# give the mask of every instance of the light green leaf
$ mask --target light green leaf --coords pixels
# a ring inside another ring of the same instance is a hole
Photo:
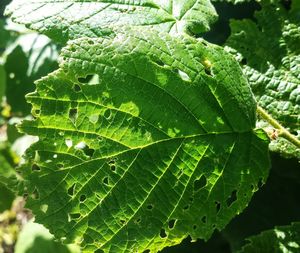
[[[32,106],[36,121],[24,121],[19,128],[29,134],[38,134],[39,140],[27,152],[28,166],[23,169],[24,183],[28,190],[28,207],[34,211],[37,221],[42,223],[57,237],[65,237],[67,242],[81,242],[85,252],[129,252],[155,252],[167,246],[178,244],[185,237],[208,239],[215,229],[222,229],[232,218],[246,207],[257,187],[259,180],[265,181],[268,174],[268,138],[260,131],[254,131],[256,106],[249,87],[237,63],[221,48],[187,36],[176,38],[164,33],[137,28],[120,31],[113,38],[79,39],[71,42],[63,51],[59,70],[38,81],[36,92],[26,96]]]
[[[2,64],[0,62],[0,102],[2,101],[2,97],[3,97],[5,93],[6,83],[6,73]]]
[[[272,3],[266,0],[261,2],[263,9],[255,14],[257,23],[250,20],[232,21],[231,26],[232,32],[231,37],[227,40],[227,45],[237,50],[240,55],[238,57],[243,66],[244,72],[248,77],[252,89],[257,99],[259,104],[284,126],[288,128],[291,132],[300,137],[297,132],[300,130],[300,31],[300,16],[296,9],[296,3],[289,12],[279,4]],[[281,145],[274,145],[275,149],[279,152],[283,150],[293,150],[289,154],[297,157],[299,150],[294,147],[282,148]],[[278,141],[282,143],[286,141]]]
[[[275,229],[265,231],[258,235],[247,238],[248,243],[238,252],[241,253],[298,253],[300,250],[300,223],[299,222],[291,224],[293,225],[276,227]]]
[[[41,225],[30,221],[23,228],[18,237],[15,247],[15,253],[41,253],[39,252],[48,253],[80,253],[80,249],[73,245],[62,245],[61,243],[54,241],[54,237],[50,234],[48,230]]]
[[[249,2],[251,2],[251,0],[212,0],[212,2],[223,2],[228,3],[239,4]]]
[[[93,0],[89,1],[81,0],[14,0],[6,10],[6,15],[10,15],[15,22],[25,24],[31,29],[36,30],[47,35],[55,40],[64,42],[68,40],[85,36],[90,37],[98,37],[111,32],[110,26],[114,25],[122,27],[132,26],[146,26],[162,31],[174,33],[186,31],[197,33],[207,31],[211,23],[216,22],[217,15],[213,6],[209,0],[188,0],[186,1],[178,0]]]

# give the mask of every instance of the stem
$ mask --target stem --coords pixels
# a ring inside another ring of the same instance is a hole
[[[263,109],[262,107],[258,106],[257,107],[257,113],[265,120],[276,129],[278,130],[278,135],[284,138],[292,143],[297,147],[300,148],[300,141],[297,137],[292,134],[285,128],[276,120]]]

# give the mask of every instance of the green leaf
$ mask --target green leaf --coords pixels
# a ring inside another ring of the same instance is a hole
[[[274,229],[265,231],[258,235],[247,238],[248,243],[238,252],[243,253],[287,253],[285,252],[291,253],[295,253],[299,252],[300,248],[300,223],[296,222],[291,225],[287,226],[281,226]]]
[[[73,41],[63,50],[59,70],[38,81],[36,92],[28,95],[27,99],[32,105],[36,121],[24,121],[19,128],[29,134],[38,134],[39,140],[26,153],[28,164],[22,173],[29,197],[27,204],[35,213],[37,222],[41,222],[57,237],[66,237],[66,242],[81,242],[85,252],[93,252],[98,249],[108,252],[142,252],[147,249],[154,253],[165,247],[177,244],[185,237],[208,239],[216,228],[221,230],[231,219],[245,208],[256,190],[258,182],[266,180],[269,166],[267,136],[261,131],[254,131],[256,105],[247,82],[235,60],[221,48],[188,36],[172,37],[166,33],[136,28],[118,32],[113,38],[81,39]]]
[[[5,93],[6,83],[6,73],[2,64],[0,62],[0,102],[2,101],[2,97],[3,97]]]
[[[61,243],[54,241],[54,237],[50,234],[48,230],[41,225],[30,221],[23,228],[18,237],[15,247],[15,253],[38,253],[42,252],[47,253],[54,253],[52,252],[61,253],[80,253],[80,249],[73,245],[62,245]]]
[[[234,20],[231,23],[232,33],[226,44],[233,48],[239,53],[238,57],[243,66],[244,72],[248,77],[251,87],[257,99],[259,104],[284,126],[300,138],[299,132],[300,126],[300,45],[300,17],[297,5],[293,5],[290,12],[281,6],[283,5],[272,3],[266,0],[262,2],[262,10],[255,14],[257,21],[245,20],[238,21]],[[293,147],[282,146],[283,142],[289,146],[294,145],[280,139],[276,144],[273,145],[273,149],[280,152],[288,150],[292,150],[286,155],[291,155],[300,158],[299,154],[300,150]]]
[[[222,2],[236,4],[240,4],[248,2],[251,2],[251,0],[212,0],[212,2]]]
[[[10,105],[12,109],[12,114],[20,116],[24,116],[28,115],[30,111],[30,107],[26,102],[24,97],[29,92],[34,91],[34,80],[43,76],[54,70],[57,66],[56,59],[57,61],[57,48],[46,36],[33,33],[23,35],[19,36],[17,40],[5,51],[7,55],[5,65],[4,65],[6,73],[6,93],[7,101]]]
[[[10,15],[13,21],[27,25],[31,29],[36,30],[47,35],[55,40],[64,42],[68,40],[85,36],[90,37],[98,37],[111,32],[111,25],[122,27],[133,26],[145,26],[159,30],[174,33],[185,31],[196,33],[207,31],[211,23],[216,22],[217,15],[213,6],[209,0],[189,0],[185,1],[179,0],[167,0],[163,1],[159,0],[93,0],[89,1],[81,0],[55,0],[51,1],[39,0],[14,0],[6,10],[6,15]]]

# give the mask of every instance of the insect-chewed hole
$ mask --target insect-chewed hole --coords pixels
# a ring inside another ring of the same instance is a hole
[[[212,76],[212,73],[210,68],[205,68],[204,70],[207,75]]]
[[[207,222],[207,217],[205,216],[204,215],[201,219],[202,222],[205,223]]]
[[[123,225],[126,223],[126,220],[122,219],[120,219],[120,224]]]
[[[78,116],[78,112],[77,108],[71,108],[69,111],[69,118],[74,124]]]
[[[191,81],[190,77],[189,76],[186,72],[183,71],[178,69],[178,71],[177,69],[178,74],[182,80],[187,81]]]
[[[264,179],[260,178],[257,185],[258,189],[260,189],[263,185],[263,180]]]
[[[88,75],[85,77],[78,78],[78,80],[79,82],[84,84],[88,84],[89,82],[93,77],[93,75]]]
[[[31,195],[32,199],[37,200],[39,199],[39,193],[37,189],[35,188],[32,194]]]
[[[243,65],[247,65],[247,59],[245,58],[244,57],[241,61],[242,66]]]
[[[71,213],[69,214],[70,218],[74,220],[75,219],[79,219],[81,216],[81,214],[79,213]]]
[[[203,174],[200,178],[194,181],[194,191],[198,191],[204,187],[206,186],[207,182],[206,176],[204,175]]]
[[[183,207],[184,212],[185,211],[189,209],[190,207],[191,206],[187,205]]]
[[[109,185],[109,177],[104,177],[102,181],[105,185]]]
[[[73,86],[73,90],[76,92],[81,92],[82,90],[80,85],[76,84]]]
[[[193,225],[193,230],[197,230],[197,228],[198,228],[196,224]]]
[[[176,219],[173,219],[169,221],[168,224],[169,229],[173,229],[175,227]]]
[[[152,210],[154,206],[152,205],[154,204],[148,204],[147,207],[148,210]]]
[[[161,229],[160,234],[161,239],[162,238],[166,238],[167,236],[165,229]]]
[[[108,120],[111,118],[112,114],[111,110],[110,109],[106,109],[108,110],[105,110],[104,115],[104,117]]]
[[[82,149],[86,156],[92,157],[94,155],[95,151],[94,149],[90,148],[86,145],[83,149]]]
[[[94,252],[97,253],[104,253],[104,251],[100,249],[98,249]]]
[[[217,201],[215,201],[216,210],[217,214],[219,212],[221,207],[221,203]]]
[[[114,172],[116,171],[115,161],[113,160],[112,160],[108,162],[108,166],[109,165],[111,170]]]
[[[80,202],[84,202],[86,199],[86,195],[82,194],[80,197]]]
[[[88,40],[87,42],[89,43],[87,44],[94,45],[94,41],[92,40]]]
[[[41,169],[37,164],[33,164],[31,168],[33,172],[34,171],[41,171]]]
[[[76,52],[76,48],[73,46],[69,49],[73,52]]]
[[[68,193],[68,195],[73,196],[75,192],[75,188],[76,184],[75,182],[71,187],[69,187],[67,191]]]
[[[141,218],[139,218],[135,220],[135,223],[139,224],[141,222]]]
[[[63,163],[57,163],[56,166],[58,169],[62,169],[64,167]]]
[[[142,252],[144,253],[150,253],[150,251],[151,250],[147,249]]]
[[[234,201],[235,202],[237,199],[237,190],[233,190],[235,191],[232,191],[231,195],[227,200],[226,202],[228,207],[232,205]]]

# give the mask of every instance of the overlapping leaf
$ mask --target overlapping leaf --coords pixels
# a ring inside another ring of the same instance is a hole
[[[268,173],[267,138],[261,131],[254,132],[256,106],[248,85],[237,63],[220,48],[187,36],[175,38],[163,33],[136,28],[119,31],[113,38],[81,39],[72,42],[63,50],[60,69],[37,82],[37,90],[27,97],[32,106],[36,121],[25,121],[20,128],[29,134],[38,135],[39,139],[27,153],[28,166],[23,170],[24,182],[29,196],[28,205],[35,213],[37,221],[45,224],[55,236],[66,238],[66,242],[81,242],[85,252],[118,252],[155,252],[167,246],[177,244],[189,234],[194,238],[209,238],[215,229],[221,229],[238,213],[246,207],[260,180],[265,180]]]
[[[266,0],[262,2],[262,10],[256,13],[257,24],[251,20],[231,21],[232,34],[227,43],[231,47],[235,49],[241,54],[240,60],[244,68],[244,73],[248,76],[252,89],[255,94],[259,104],[293,133],[299,137],[300,121],[300,31],[300,24],[299,5],[298,1],[294,1],[291,10],[287,10],[280,4],[275,1]],[[276,150],[284,154],[294,156],[300,158],[298,149],[286,141],[279,138],[279,140],[271,144],[271,149]]]
[[[288,226],[284,226],[276,227],[275,229],[262,232],[261,234],[247,238],[248,242],[239,253],[284,253],[288,252],[291,253],[295,253],[299,252],[300,248],[300,223],[298,222]]]
[[[144,26],[173,33],[185,31],[196,33],[207,31],[211,23],[215,21],[217,16],[214,8],[209,0],[190,0],[186,1],[176,0],[168,0],[164,1],[156,0],[93,0],[89,1],[81,0],[15,0],[9,6],[6,11],[6,15],[11,15],[13,20],[18,23],[26,24],[29,28],[44,33],[57,41],[64,41],[85,36],[92,37],[98,37],[111,32],[110,26]]]

